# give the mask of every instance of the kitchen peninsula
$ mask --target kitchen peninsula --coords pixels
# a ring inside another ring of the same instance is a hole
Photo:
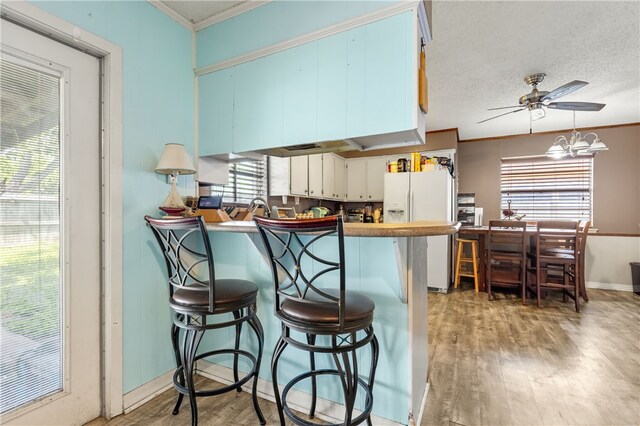
[[[381,224],[348,223],[344,224],[347,288],[368,294],[375,302],[374,327],[380,343],[380,354],[374,390],[373,424],[419,424],[428,389],[427,379],[428,353],[426,259],[427,241],[429,236],[454,234],[459,228],[459,222],[420,221],[407,223]],[[270,378],[270,360],[275,343],[280,332],[279,323],[273,314],[273,293],[270,268],[262,254],[262,243],[253,222],[232,222],[207,224],[210,235],[218,277],[231,276],[256,282],[260,287],[258,302],[258,312],[265,329],[265,350],[258,388],[261,397],[273,400]],[[332,401],[340,394],[338,381],[319,382],[317,416],[330,421],[339,421],[342,407]],[[295,357],[296,351],[284,352],[280,362],[283,383],[308,364],[307,358]],[[227,382],[233,375],[228,365],[204,363],[199,367],[202,373],[218,381]],[[290,405],[303,411],[309,407],[310,399],[306,389],[302,389],[290,396]],[[358,353],[358,365],[368,365],[370,353],[367,349]],[[330,365],[332,359],[318,356],[318,369]],[[355,408],[363,407],[364,397],[359,394]],[[246,332],[247,344],[253,344]],[[287,370],[286,365],[294,367]]]

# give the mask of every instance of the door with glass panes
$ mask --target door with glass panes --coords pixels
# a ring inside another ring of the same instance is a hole
[[[99,117],[100,63],[97,59],[4,20],[1,26],[0,89],[0,121],[1,127],[0,158],[0,408],[2,423],[19,424],[81,424],[100,415],[100,287],[100,182]]]

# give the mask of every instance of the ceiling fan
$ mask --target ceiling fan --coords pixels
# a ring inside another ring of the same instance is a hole
[[[519,98],[519,105],[515,106],[510,106],[490,108],[489,111],[496,110],[517,108],[517,109],[480,121],[477,124],[481,123],[506,115],[526,110],[530,111],[532,121],[546,117],[545,108],[565,110],[582,111],[599,111],[606,105],[601,103],[579,102],[550,102],[575,91],[587,85],[587,82],[576,80],[563,85],[549,92],[538,90],[537,85],[543,81],[546,75],[545,73],[537,73],[525,77],[524,81],[532,87],[532,91],[524,95]]]

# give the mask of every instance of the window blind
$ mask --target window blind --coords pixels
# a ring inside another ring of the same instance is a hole
[[[247,161],[232,163],[229,167],[229,185],[224,187],[223,200],[226,202],[243,203],[249,203],[253,198],[264,196],[266,192],[266,162],[264,159],[259,161]]]
[[[0,62],[0,256],[0,373],[0,413],[4,413],[62,389],[62,307],[60,225],[60,139],[59,130],[61,97],[60,78],[3,59]]]
[[[514,210],[518,215],[525,214],[527,220],[592,220],[593,156],[579,156],[571,158],[558,160],[550,159],[546,157],[510,158],[502,159],[501,170],[501,210],[508,209]]]

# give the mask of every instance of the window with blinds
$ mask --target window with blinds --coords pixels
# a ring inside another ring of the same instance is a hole
[[[593,178],[593,156],[579,156],[577,157],[555,160],[545,157],[511,158],[502,159],[501,170],[501,210],[510,209],[518,215],[526,214],[526,220],[592,220]]]
[[[266,160],[258,161],[247,161],[232,163],[229,166],[229,184],[224,187],[223,197],[223,201],[235,203],[249,203],[254,197],[263,197],[266,193]]]
[[[0,130],[0,404],[0,413],[4,413],[62,389],[62,289],[60,221],[60,128],[61,82],[59,77],[12,62],[8,59],[0,58]]]

